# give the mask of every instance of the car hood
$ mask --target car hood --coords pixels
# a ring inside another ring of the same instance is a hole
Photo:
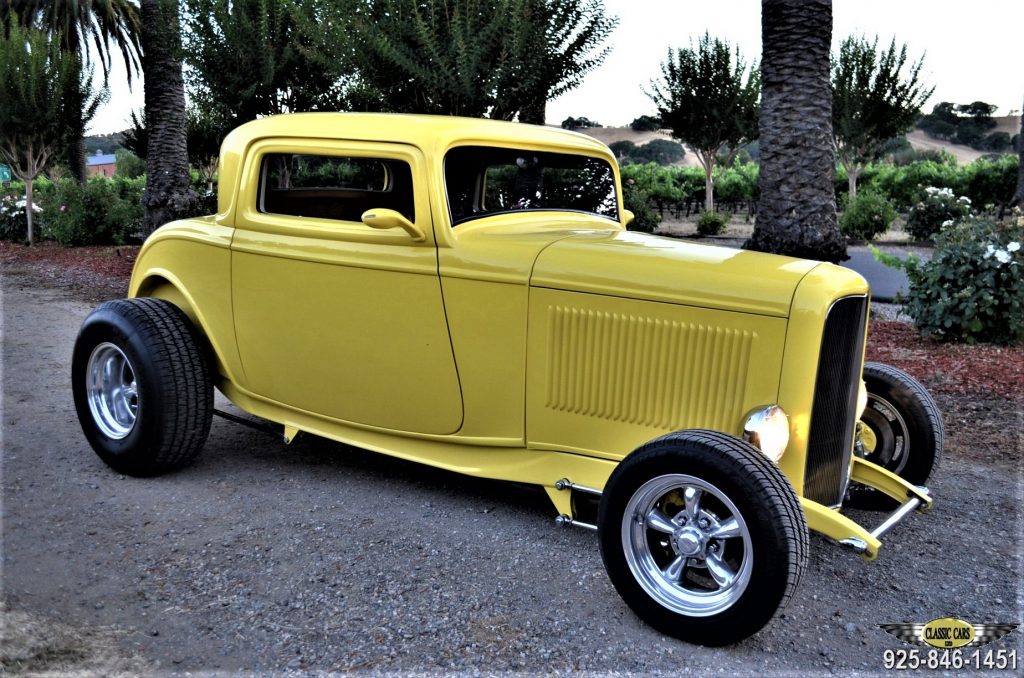
[[[531,277],[531,286],[662,302],[782,317],[788,316],[794,292],[801,279],[821,262],[699,244],[629,231],[580,232],[552,243],[537,256]]]

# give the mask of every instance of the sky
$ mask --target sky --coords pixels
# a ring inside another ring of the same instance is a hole
[[[847,35],[879,36],[879,42],[887,45],[892,38],[907,43],[912,60],[924,55],[923,80],[936,88],[925,109],[941,101],[964,103],[981,100],[998,106],[997,116],[1021,111],[1024,94],[1024,69],[1020,68],[1020,27],[1024,21],[1024,4],[1018,0],[833,0],[833,51]],[[619,17],[619,24],[608,41],[612,50],[603,64],[586,76],[581,86],[548,103],[547,122],[554,125],[567,117],[584,116],[608,126],[626,125],[637,116],[656,112],[643,90],[658,73],[669,48],[688,46],[706,31],[737,46],[748,62],[760,59],[760,0],[605,0],[606,12]],[[143,106],[141,79],[128,89],[123,65],[115,58],[110,78],[110,100],[98,113],[89,129],[92,134],[110,133],[127,128],[130,112]]]

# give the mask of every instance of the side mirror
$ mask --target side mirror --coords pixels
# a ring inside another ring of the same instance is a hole
[[[623,226],[628,226],[635,218],[635,214],[631,211],[627,209],[622,209]]]
[[[362,222],[372,228],[379,229],[384,229],[401,228],[411,237],[413,241],[420,242],[425,241],[425,235],[418,227],[397,211],[389,209],[372,209],[365,212],[361,215]]]

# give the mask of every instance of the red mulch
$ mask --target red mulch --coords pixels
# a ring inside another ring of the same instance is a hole
[[[923,339],[912,325],[898,322],[875,320],[870,324],[867,356],[869,360],[887,363],[907,371],[935,393],[974,394],[984,397],[1000,397],[1015,400],[1024,400],[1024,346],[1004,347],[982,344],[977,345],[943,344]]]
[[[134,262],[139,250],[139,246],[105,246],[70,248],[46,241],[30,247],[9,242],[0,241],[0,260],[5,266],[28,265],[45,267],[50,266],[98,274],[102,276],[129,278]]]

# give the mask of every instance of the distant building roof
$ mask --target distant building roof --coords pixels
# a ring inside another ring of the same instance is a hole
[[[90,166],[110,164],[115,164],[116,160],[116,156],[113,154],[106,154],[96,153],[95,155],[87,156],[87,165]]]

